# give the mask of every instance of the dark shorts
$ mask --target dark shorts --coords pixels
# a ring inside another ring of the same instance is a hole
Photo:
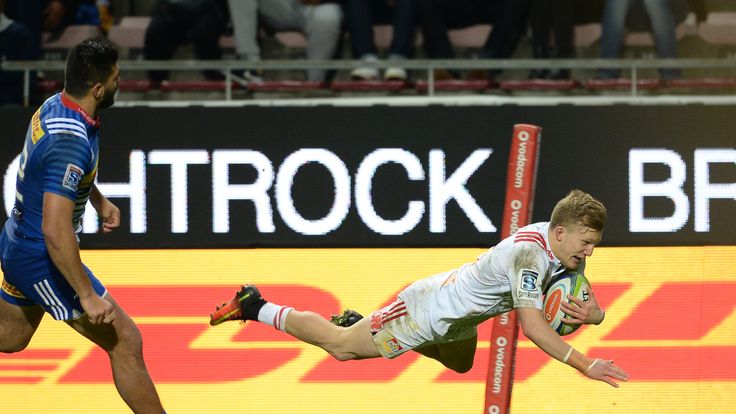
[[[85,314],[77,294],[53,263],[46,250],[42,250],[35,246],[26,246],[22,243],[10,242],[4,229],[0,235],[0,261],[4,275],[0,297],[9,303],[19,306],[41,305],[55,320],[71,320],[79,318]],[[107,293],[106,289],[87,267],[82,265],[95,291],[99,296],[104,297]]]

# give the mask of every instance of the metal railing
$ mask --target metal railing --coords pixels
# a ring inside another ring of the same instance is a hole
[[[177,71],[219,70],[225,74],[224,88],[225,100],[232,100],[233,71],[242,71],[246,70],[259,71],[277,70],[281,71],[314,69],[337,70],[347,70],[366,67],[381,69],[400,67],[407,70],[426,71],[427,93],[430,97],[435,94],[435,70],[528,70],[542,68],[580,70],[614,69],[628,70],[631,83],[630,95],[636,97],[638,93],[637,82],[641,70],[662,69],[736,69],[736,58],[709,59],[503,59],[485,59],[415,60],[389,61],[383,60],[368,62],[360,60],[268,60],[254,62],[239,60],[125,60],[118,62],[123,73],[130,71],[166,70]],[[24,75],[24,103],[27,107],[30,94],[30,77],[32,71],[63,71],[65,63],[61,61],[0,61],[0,69],[7,71],[22,71]]]

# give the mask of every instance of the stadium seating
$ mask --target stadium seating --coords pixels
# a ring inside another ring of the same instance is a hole
[[[344,81],[337,80],[332,82],[331,87],[332,91],[353,91],[357,92],[359,91],[363,92],[370,91],[397,91],[407,89],[410,85],[408,82],[400,80],[366,80]]]
[[[126,92],[145,92],[153,88],[152,82],[148,80],[128,80],[124,79],[120,81],[119,86],[120,90]]]
[[[650,47],[654,46],[654,41],[650,31],[631,31],[633,32],[628,32],[624,40],[625,46],[642,47]],[[677,25],[676,30],[676,37],[678,41],[682,40],[685,35],[693,35],[697,34],[696,19],[694,14],[690,13],[685,21]]]
[[[507,91],[530,91],[534,90],[539,91],[549,91],[553,90],[560,91],[568,91],[574,89],[579,86],[577,81],[570,79],[559,80],[545,79],[524,79],[520,80],[505,80],[500,83],[500,89]]]
[[[149,16],[129,16],[122,18],[119,24],[112,26],[108,33],[109,40],[121,48],[132,49],[143,49],[145,33],[151,19]]]
[[[678,89],[717,90],[732,90],[736,89],[736,78],[715,78],[712,77],[708,78],[687,78],[675,79],[667,81],[666,84],[668,88]]]
[[[42,48],[47,51],[52,51],[67,50],[86,39],[93,37],[99,36],[100,32],[98,27],[93,25],[73,25],[66,27],[60,34],[44,33],[42,40]]]
[[[736,12],[710,12],[705,21],[700,23],[698,27],[699,36],[707,43],[715,45],[721,45],[736,46]]]
[[[63,82],[59,80],[44,79],[38,81],[37,86],[39,92],[50,95],[59,92],[63,89]]]
[[[600,39],[602,31],[601,24],[597,23],[589,23],[587,24],[576,25],[574,29],[574,38],[576,47],[590,47],[596,43]]]
[[[619,78],[617,79],[590,79],[585,82],[584,85],[586,89],[595,91],[608,90],[631,90],[632,86],[631,80],[627,78]],[[659,88],[661,84],[660,79],[645,78],[637,79],[636,84],[636,88],[639,90],[653,90]]]
[[[479,92],[497,87],[494,81],[488,80],[461,80],[452,79],[448,80],[435,80],[433,87],[435,91],[472,91]],[[426,92],[429,88],[429,84],[426,80],[421,80],[416,82],[416,89],[421,92]]]
[[[492,29],[492,26],[487,24],[480,24],[458,29],[448,30],[448,36],[452,45],[458,48],[481,48],[485,42]]]
[[[207,80],[197,80],[175,81],[164,80],[159,86],[160,90],[165,91],[205,92],[208,91],[225,91],[226,87],[225,81]],[[236,83],[232,83],[231,86],[234,89],[241,87]]]
[[[287,31],[283,32],[277,32],[274,37],[280,43],[285,47],[295,49],[302,49],[306,48],[307,44],[307,40],[303,33],[296,31]]]
[[[254,82],[248,83],[246,87],[248,91],[257,92],[304,92],[320,90],[327,88],[327,83],[320,81],[296,80],[273,80],[275,81]]]
[[[578,89],[592,92],[610,90],[631,90],[631,80],[626,78],[607,80],[594,79],[584,80],[558,80],[518,79],[512,70],[507,72],[513,75],[497,83],[492,80],[470,79],[434,80],[433,92],[460,92],[479,93],[494,89],[506,92],[541,91],[557,91],[562,93]],[[297,93],[315,91],[350,92],[429,93],[429,83],[423,79],[413,81],[361,81],[343,80],[339,74],[337,80],[330,83],[290,79],[279,74],[279,79],[255,83],[233,83],[233,90],[253,92],[276,92]],[[680,41],[689,36],[688,44],[705,43],[729,50],[736,46],[736,11],[709,12],[706,21],[698,22],[693,13],[689,14],[686,20],[677,26],[677,37]],[[673,90],[686,90],[731,91],[736,90],[736,78],[723,71],[704,72],[702,77],[693,77],[693,73],[686,72],[688,77],[665,82],[660,81],[647,72],[637,79],[636,90],[647,91],[662,88]],[[120,21],[109,30],[108,38],[123,50],[121,58],[128,59],[139,56],[144,46],[145,32],[150,22],[150,16],[123,16]],[[124,80],[120,86],[122,92],[145,92],[155,88],[164,91],[225,91],[225,81],[185,80],[176,79],[158,85],[146,80]],[[63,59],[65,51],[84,39],[100,35],[97,26],[73,25],[57,35],[44,34],[43,45],[46,58]],[[452,45],[459,49],[478,49],[482,47],[492,30],[492,25],[481,24],[447,31]],[[601,23],[590,23],[575,26],[575,44],[577,48],[595,48],[601,36]],[[295,31],[276,32],[270,46],[279,45],[285,49],[301,53],[308,43],[303,33]],[[374,29],[374,39],[377,49],[384,51],[389,48],[393,32],[391,25],[376,25]],[[647,32],[629,32],[625,39],[626,46],[650,48],[654,46],[651,34]],[[62,86],[61,81],[49,79],[41,82],[38,86],[42,92],[50,93],[60,90]],[[232,35],[220,37],[220,46],[232,52],[235,48],[235,41]],[[422,47],[422,34],[417,30],[415,46]],[[416,71],[418,78],[426,78],[426,70]],[[283,59],[284,54],[278,53],[275,59]],[[592,53],[579,51],[581,57]],[[141,72],[133,78],[146,77]]]

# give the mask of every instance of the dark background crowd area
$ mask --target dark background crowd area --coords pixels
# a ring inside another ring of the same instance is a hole
[[[311,82],[321,85],[336,81],[380,82],[420,82],[427,79],[427,70],[408,70],[400,64],[411,59],[482,59],[673,58],[732,59],[736,51],[736,4],[731,0],[227,0],[0,0],[0,62],[23,60],[64,60],[67,49],[89,36],[105,36],[121,49],[121,59],[147,60],[192,59],[204,60],[239,59],[244,61],[313,59],[318,60],[350,59],[366,62],[366,66],[340,70],[311,69],[241,70],[231,72],[240,85],[287,80]],[[442,68],[432,72],[433,80],[486,80],[523,79],[561,81],[585,78],[604,80],[628,76],[617,69],[578,70],[573,68],[540,68],[512,71]],[[199,71],[130,71],[123,74],[123,79],[146,82],[146,91],[157,90],[164,81],[223,81],[225,72],[217,70]],[[23,72],[0,69],[0,105],[18,105],[22,103]],[[732,70],[666,68],[641,74],[666,81],[688,77],[725,76],[735,78]],[[32,72],[31,99],[36,102],[59,86],[60,74],[55,71]],[[703,35],[701,28],[714,24],[724,28],[725,35]],[[371,62],[396,62],[395,66],[374,67]]]

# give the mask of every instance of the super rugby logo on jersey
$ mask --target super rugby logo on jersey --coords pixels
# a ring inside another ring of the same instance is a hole
[[[80,183],[84,174],[84,171],[76,165],[69,163],[67,166],[66,171],[62,183],[63,187],[73,191],[77,191]]]
[[[537,283],[539,276],[537,272],[533,270],[529,269],[522,269],[519,280],[519,289],[517,289],[517,295],[519,299],[525,299],[536,300],[540,298],[540,294],[537,288]]]

